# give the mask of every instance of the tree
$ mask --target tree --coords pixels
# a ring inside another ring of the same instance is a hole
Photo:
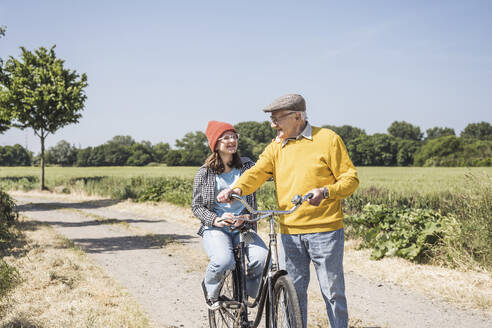
[[[422,143],[414,140],[402,139],[398,139],[397,144],[397,166],[408,166],[413,165],[414,161],[414,155],[419,148],[421,147]]]
[[[479,123],[469,123],[461,133],[460,136],[464,138],[472,138],[486,140],[492,140],[492,125],[487,122],[483,121]]]
[[[86,97],[84,90],[87,86],[87,77],[85,73],[81,75],[64,67],[64,61],[57,58],[53,46],[49,50],[43,47],[32,52],[21,46],[21,60],[16,59],[10,56],[0,74],[0,86],[0,118],[4,118],[10,114],[13,118],[13,126],[23,129],[31,127],[40,139],[41,147],[41,189],[46,189],[45,184],[44,156],[46,136],[53,134],[59,129],[69,124],[78,122],[81,116],[80,112],[83,110]]]
[[[446,127],[435,127],[433,128],[427,129],[426,132],[427,136],[426,139],[427,140],[438,138],[444,136],[452,135],[454,136],[456,135],[454,129]]]
[[[135,145],[135,140],[130,136],[126,135],[128,136],[117,135],[107,142],[109,144],[113,144],[131,147],[134,143]]]
[[[46,163],[55,164],[65,166],[71,166],[76,162],[77,158],[77,149],[66,141],[61,139],[55,146],[48,149],[46,153],[45,158]]]
[[[168,166],[178,166],[182,165],[182,155],[183,151],[181,150],[170,149],[166,156],[166,162]]]
[[[113,142],[109,142],[103,146],[104,154],[105,154],[104,159],[104,163],[96,164],[95,165],[125,166],[131,154],[131,147],[124,144]]]
[[[168,143],[164,143],[160,142],[152,147],[153,155],[154,158],[156,162],[161,163],[166,163],[166,157],[170,149],[170,145]]]
[[[254,160],[256,160],[263,150],[276,136],[276,131],[272,129],[269,121],[260,122],[250,121],[237,123],[235,126],[236,131],[240,134],[240,138],[238,142],[238,151],[241,156],[248,157]]]
[[[181,165],[193,166],[198,165],[202,165],[210,151],[209,150],[208,141],[205,134],[200,131],[194,132],[196,133],[191,132],[187,133],[181,140],[176,140],[176,146],[181,152]],[[173,161],[177,158],[175,154],[172,154]]]
[[[327,128],[332,130],[340,136],[345,144],[346,144],[357,137],[366,135],[366,134],[365,130],[355,127],[348,125],[344,125],[340,127],[335,126],[331,125],[324,125],[323,128]]]
[[[10,115],[7,116],[8,113],[3,113],[3,115],[1,110],[0,113],[0,134],[1,134],[10,128],[11,120]],[[6,26],[0,26],[0,37],[1,37],[5,36]],[[3,62],[1,58],[0,59],[0,81],[2,80],[2,76],[3,72],[2,68],[3,66]],[[0,85],[0,92],[2,88],[3,88],[1,84]]]
[[[81,149],[77,152],[77,156],[76,165],[79,166],[90,166],[89,161],[89,159],[91,155],[92,147],[88,147],[88,148]]]
[[[347,149],[352,160],[355,165],[372,166],[391,166],[397,164],[397,139],[387,134],[376,134],[368,136],[361,136],[353,140],[347,144]]]
[[[131,154],[127,161],[126,165],[135,166],[143,166],[153,161],[152,153],[152,149],[150,143],[145,141],[141,143],[136,143],[132,145],[131,150]]]
[[[459,165],[454,163],[458,153],[463,151],[463,140],[454,136],[444,136],[430,140],[423,145],[414,155],[414,164],[417,166],[456,166]]]
[[[0,134],[1,134],[10,128],[11,121],[6,119],[4,119],[0,117]]]
[[[412,140],[421,141],[423,136],[423,134],[420,129],[420,128],[404,121],[394,121],[387,130],[389,134],[397,138]]]
[[[272,129],[269,121],[265,121],[260,123],[253,121],[243,122],[239,123],[234,126],[236,130],[242,138],[246,137],[252,140],[256,143],[270,143],[274,139],[276,135],[276,130]]]
[[[18,144],[12,146],[3,146],[5,147],[0,146],[0,166],[30,166],[32,161],[32,155],[29,151]]]

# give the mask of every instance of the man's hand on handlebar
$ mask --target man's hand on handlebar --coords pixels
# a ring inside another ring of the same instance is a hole
[[[221,203],[225,203],[232,202],[231,195],[233,193],[238,195],[241,196],[242,194],[241,190],[238,188],[232,189],[228,188],[223,190],[217,195],[217,201]]]
[[[312,193],[313,195],[309,200],[308,198],[308,203],[314,206],[318,206],[324,198],[323,193],[323,188],[316,188],[311,190],[307,193]]]

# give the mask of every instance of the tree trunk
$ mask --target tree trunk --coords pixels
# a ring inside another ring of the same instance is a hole
[[[44,159],[45,141],[45,136],[43,136],[43,132],[42,132],[40,137],[41,143],[41,190],[45,190],[47,189],[45,186],[45,163]]]

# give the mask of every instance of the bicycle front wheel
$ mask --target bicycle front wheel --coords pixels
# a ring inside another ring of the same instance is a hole
[[[232,309],[228,307],[222,307],[216,310],[208,310],[209,322],[210,328],[225,328],[234,327],[234,323],[237,316],[237,309]],[[235,301],[237,296],[234,278],[234,274],[230,271],[223,282],[219,295],[219,301],[224,302]]]
[[[273,305],[273,317],[267,323],[267,327],[282,328],[302,328],[302,319],[300,307],[295,287],[291,279],[286,275],[279,277],[275,283],[274,290]]]

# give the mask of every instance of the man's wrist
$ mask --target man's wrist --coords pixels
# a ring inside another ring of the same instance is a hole
[[[324,187],[323,190],[323,198],[325,199],[329,198],[329,192],[327,187]]]

